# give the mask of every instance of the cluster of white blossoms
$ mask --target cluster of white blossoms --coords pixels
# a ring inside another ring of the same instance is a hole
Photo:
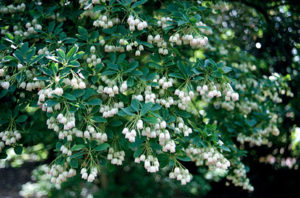
[[[53,94],[57,95],[58,96],[62,96],[64,92],[62,88],[58,87],[54,89],[54,90],[50,88],[45,89],[41,89],[38,93],[39,98],[38,99],[38,105],[42,105],[42,110],[45,111],[49,112],[53,112],[53,108],[52,107],[48,107],[45,103],[42,103],[48,98],[50,99],[54,97]],[[57,106],[54,107],[56,111],[60,109],[60,105],[58,103]],[[23,87],[22,82],[20,86],[22,89],[25,85]],[[32,91],[34,87],[31,86],[30,88]],[[27,83],[26,88],[27,90],[27,87],[29,83]],[[45,86],[44,84],[43,86]],[[35,86],[35,83],[34,84]]]
[[[169,152],[168,151],[171,153],[174,153],[176,148],[176,145],[173,139],[172,141],[171,138],[170,134],[168,130],[164,129],[165,130],[160,130],[159,137],[159,143],[163,148],[161,149],[165,152]],[[164,121],[162,121],[160,125],[161,128],[166,128],[166,122]],[[161,125],[163,124],[164,126],[162,127]]]
[[[93,26],[97,27],[101,27],[105,29],[107,28],[111,28],[115,25],[120,23],[120,19],[118,18],[113,18],[109,19],[109,16],[105,15],[100,15],[98,19],[93,22]]]
[[[110,52],[121,52],[121,53],[125,52],[125,50],[123,46],[108,45],[106,44],[104,47],[104,51],[109,53]]]
[[[5,69],[4,68],[0,68],[0,77],[3,77],[5,74]]]
[[[45,54],[46,55],[50,55],[50,52],[47,47],[45,47],[38,50],[38,55]]]
[[[155,86],[156,89],[160,89],[160,87],[165,90],[166,89],[167,89],[173,86],[173,82],[176,81],[172,78],[166,79],[168,78],[164,77],[161,78],[157,75],[155,79],[154,78],[153,82],[158,83],[158,86]]]
[[[90,174],[87,173],[87,169],[86,168],[82,168],[80,172],[81,174],[81,178],[87,180],[89,182],[93,182],[97,176],[98,172],[98,171],[96,167],[92,168],[91,167]]]
[[[81,78],[77,77],[73,77],[71,80],[68,78],[64,78],[63,82],[66,86],[70,86],[74,89],[84,89],[86,88],[86,84]]]
[[[63,145],[62,145],[60,149],[60,151],[64,154],[68,156],[71,156],[72,155],[72,151]]]
[[[229,160],[228,160],[219,152],[214,148],[210,147],[204,148],[200,148],[190,145],[185,151],[190,158],[194,161],[195,161],[197,166],[201,166],[204,165],[208,166],[210,170],[213,170],[217,168],[221,169],[226,170],[229,168],[230,164]]]
[[[135,142],[135,138],[137,134],[136,130],[135,129],[131,129],[131,130],[127,128],[125,128],[122,130],[122,134],[124,134],[126,139],[128,139],[129,142]]]
[[[8,131],[0,132],[0,139],[1,137],[2,141],[0,141],[0,153],[1,151],[5,146],[6,145],[10,145],[15,144],[20,138],[21,140],[21,135],[19,131],[15,130],[13,131]]]
[[[10,85],[10,82],[6,81],[1,81],[3,82],[0,82],[1,87],[4,89],[9,89]]]
[[[110,160],[112,164],[118,165],[122,165],[123,162],[125,157],[125,152],[123,151],[116,151],[111,147],[110,147],[108,152],[107,159],[108,160]]]
[[[114,103],[114,105],[112,106],[106,105],[102,105],[100,108],[99,112],[101,112],[103,117],[105,118],[112,117],[116,115],[118,113],[119,109],[124,107],[124,103],[122,102],[118,102],[120,103]]]
[[[139,20],[141,19],[135,18],[131,15],[130,15],[127,20],[127,22],[129,26],[129,30],[131,31],[135,31],[136,29],[140,31],[148,27],[148,23],[145,21],[143,21]]]
[[[26,6],[23,2],[22,4],[16,5],[11,4],[7,6],[0,6],[0,13],[3,14],[10,14],[18,12],[24,12],[26,7]]]
[[[190,101],[194,98],[195,94],[193,91],[189,91],[189,92],[182,91],[178,89],[176,89],[174,93],[180,100],[180,102],[178,102],[178,108],[182,110],[186,110],[187,107]]]
[[[236,91],[235,93],[232,88],[228,82],[227,86],[227,90],[225,92],[225,100],[227,101],[231,101],[229,100],[235,101],[239,100],[239,95]]]
[[[37,89],[41,89],[45,87],[45,85],[44,81],[40,81],[30,82],[27,83],[23,81],[19,86],[19,88],[26,89],[26,91],[30,91],[30,92]],[[56,95],[58,95],[57,93]]]
[[[175,35],[170,36],[169,41],[172,45],[175,44],[179,46],[183,45],[189,45],[193,48],[198,48],[196,49],[206,46],[208,42],[208,38],[204,36],[200,37],[200,36],[193,37],[193,35],[186,35],[180,36],[179,33],[173,34]]]
[[[205,36],[201,36],[199,35],[194,37],[193,35],[184,35],[182,36],[183,44],[185,45],[189,45],[194,49],[198,49],[203,47],[206,46],[208,42],[208,38]]]
[[[140,44],[136,41],[129,43],[127,43],[129,42],[123,39],[120,39],[119,41],[120,45],[125,46],[126,46],[126,51],[130,52],[131,51],[133,50],[133,46],[134,47],[136,48],[135,55],[136,56],[140,56],[142,51],[144,51],[144,46]]]
[[[101,76],[101,81],[102,81],[108,86],[104,86],[100,85],[97,90],[97,92],[101,94],[105,94],[109,96],[109,97],[113,97],[117,94],[126,92],[128,87],[127,85],[127,81],[123,81],[119,87],[117,83],[115,80],[110,80],[112,79],[107,78],[107,76]]]
[[[158,52],[159,54],[166,55],[169,53],[167,47],[167,42],[165,42],[163,38],[158,34],[154,36],[150,34],[149,36],[148,34],[147,41],[152,44],[156,44],[157,46],[158,48],[159,46]]]
[[[240,163],[240,165],[239,163],[235,169],[234,169],[232,174],[227,175],[227,177],[226,178],[232,182],[235,186],[241,186],[244,190],[253,191],[254,189],[246,175],[246,170],[244,164]]]
[[[192,128],[191,128],[186,125],[185,125],[184,121],[181,117],[177,117],[177,122],[175,123],[171,123],[173,124],[169,125],[175,129],[175,132],[179,133],[183,133],[185,135],[183,136],[188,136],[193,132]]]
[[[145,102],[148,103],[146,102],[150,102],[154,103],[158,101],[154,100],[156,99],[156,94],[152,92],[152,88],[151,86],[147,86],[145,89],[144,93],[145,95]],[[144,96],[140,95],[142,99],[144,98],[142,97]]]
[[[104,76],[103,78],[102,76],[102,80],[106,80],[106,83],[109,85],[104,87],[102,85],[98,87],[97,91],[99,92],[97,93],[102,93],[108,95],[109,97],[113,97],[117,94],[126,92],[128,87],[127,84],[127,82],[125,81],[119,86],[121,87],[117,86],[117,84],[113,81],[111,81]],[[112,82],[114,83],[111,83]]]
[[[85,128],[87,129],[83,132],[85,138],[89,139],[93,138],[93,139],[98,141],[100,143],[106,142],[107,140],[107,134],[103,132],[98,132],[93,126],[89,125]]]
[[[181,182],[182,185],[184,185],[190,182],[192,178],[192,176],[189,172],[188,169],[183,168],[175,167],[173,171],[169,173],[169,178],[171,179],[175,179]]]
[[[50,169],[47,170],[47,174],[51,176],[51,182],[60,185],[63,181],[64,183],[67,179],[68,178],[72,177],[76,175],[76,170],[74,169],[65,170],[63,166],[54,164],[56,165],[52,165]]]
[[[246,143],[244,142],[249,142],[251,146],[255,145],[258,146],[270,144],[268,138],[271,134],[275,136],[278,136],[280,132],[278,128],[275,125],[271,124],[269,126],[263,129],[257,129],[255,135],[254,133],[249,136],[250,135],[241,134],[243,133],[238,134],[237,141],[238,141],[242,144]]]
[[[161,19],[157,21],[157,25],[160,27],[165,28],[171,24],[169,24],[167,23],[172,21],[173,20],[169,17],[161,17]]]
[[[60,114],[58,114],[57,118],[56,118],[58,122],[64,125],[63,129],[65,130],[69,130],[75,127],[76,126],[75,123],[75,117],[74,113],[67,113],[65,117],[61,112]]]
[[[92,63],[93,66],[97,66],[96,65],[101,63],[101,58],[97,58],[96,53],[95,55],[96,50],[95,46],[91,46],[90,50],[91,54],[91,56],[86,59],[86,60],[88,64]]]
[[[153,173],[158,171],[159,169],[159,162],[157,158],[152,155],[148,155],[147,157],[143,154],[139,156],[140,157],[135,158],[135,162],[137,163],[144,162],[144,167],[148,172]]]
[[[26,37],[32,34],[36,34],[38,32],[35,30],[42,30],[42,26],[39,24],[38,24],[36,19],[33,19],[31,23],[30,22],[26,23],[25,27],[27,28],[27,32],[26,30],[23,35]]]
[[[206,96],[211,99],[212,98],[216,97],[220,97],[222,96],[221,91],[219,91],[217,87],[219,86],[211,85],[213,86],[204,85],[202,86],[197,86],[196,90],[198,91],[196,92],[199,92],[201,96]]]
[[[212,32],[211,30],[206,28],[201,28],[203,27],[207,27],[207,25],[201,21],[198,21],[196,24],[196,26],[198,26],[200,30],[203,34],[209,35],[213,33]]]
[[[160,135],[158,134],[164,133],[162,132],[166,129],[167,125],[165,121],[162,121],[158,120],[159,123],[154,124],[154,125],[152,124],[149,126],[143,128],[142,131],[142,136],[145,136],[149,138],[155,138]],[[169,134],[168,138],[169,140],[170,138],[170,134]]]

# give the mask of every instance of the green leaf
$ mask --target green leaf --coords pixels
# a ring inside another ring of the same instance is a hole
[[[147,2],[147,0],[142,0],[135,2],[131,7],[131,8],[135,8]]]
[[[72,92],[71,94],[78,98],[84,95],[85,94],[85,90],[83,89],[77,89],[73,91]]]
[[[76,101],[76,97],[73,95],[69,93],[65,93],[63,96],[67,99],[71,101]]]
[[[148,123],[153,124],[154,124],[158,123],[157,119],[154,117],[145,117],[141,119]]]
[[[28,117],[27,115],[23,115],[19,116],[16,120],[16,122],[20,122],[18,123],[26,121]]]
[[[71,149],[71,151],[78,151],[84,149],[86,146],[82,144],[77,144],[79,145],[74,145]]]
[[[157,157],[159,161],[160,167],[161,168],[162,168],[168,165],[169,161],[169,156],[167,154],[161,153],[163,154],[159,154]]]
[[[142,154],[144,150],[144,148],[143,147],[139,147],[134,153],[133,157],[136,158]]]
[[[72,158],[70,162],[71,167],[76,169],[77,167],[78,169],[78,160],[74,158]]]
[[[187,162],[192,161],[190,157],[186,156],[176,156],[177,159],[181,161],[186,161]]]
[[[230,152],[231,150],[226,146],[223,145],[219,147],[221,148],[221,149],[225,151]]]
[[[139,111],[140,102],[136,99],[133,99],[131,102],[131,106],[134,111],[137,112]]]
[[[222,69],[224,72],[224,73],[228,73],[233,70],[232,69],[231,67],[223,66]]]
[[[83,157],[84,153],[83,152],[79,152],[74,154],[70,157],[71,159],[75,158],[79,159]]]
[[[154,105],[150,102],[148,103],[146,103],[142,105],[141,112],[141,116],[145,115],[152,107]]]
[[[23,150],[23,147],[21,146],[16,146],[15,148],[14,146],[14,151],[17,155],[21,155]]]
[[[59,103],[58,101],[52,100],[47,100],[45,103],[47,107],[52,107]]]
[[[63,60],[65,59],[65,52],[61,49],[57,49],[57,53],[59,57]]]
[[[88,101],[87,102],[88,105],[101,105],[102,104],[102,100],[98,98],[94,98]]]
[[[72,58],[74,54],[78,51],[79,47],[75,44],[69,51],[67,54],[67,61],[71,60],[69,59]]]
[[[80,26],[78,28],[79,35],[80,33],[80,38],[83,40],[87,40],[88,38],[88,32],[84,27]]]
[[[95,121],[93,122],[101,123],[105,123],[108,121],[106,119],[100,116],[94,116],[91,118]]]
[[[108,147],[109,149],[110,145],[108,143],[104,143],[102,144],[101,144],[96,147],[95,147],[94,151],[102,151],[107,150]]]
[[[136,115],[132,113],[131,108],[127,108],[129,107],[125,108],[122,108],[121,111],[123,111],[126,115],[130,115],[131,116]]]

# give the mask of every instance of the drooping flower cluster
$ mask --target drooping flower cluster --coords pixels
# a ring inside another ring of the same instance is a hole
[[[211,147],[203,148],[193,147],[195,146],[190,145],[185,151],[190,158],[194,161],[195,161],[197,166],[200,166],[205,165],[209,167],[209,169],[213,170],[217,168],[224,169],[222,170],[226,170],[229,168],[230,164],[229,160],[228,160],[219,152],[215,149]]]
[[[130,15],[127,20],[128,26],[129,24],[129,29],[130,31],[134,31],[136,29],[140,31],[148,27],[148,23],[146,21],[142,21],[138,18],[134,18],[134,16]]]
[[[107,28],[111,28],[115,25],[119,23],[120,23],[120,19],[118,18],[111,18],[110,20],[109,16],[105,15],[100,15],[98,19],[93,22],[93,25],[96,27],[101,27],[105,29]]]
[[[89,182],[93,182],[97,176],[98,172],[97,168],[95,167],[93,168],[91,168],[90,173],[90,174],[87,173],[87,169],[86,168],[82,168],[80,172],[81,176],[81,178],[87,180]]]
[[[143,153],[142,155],[136,158],[135,157],[135,162],[137,163],[144,162],[144,167],[148,172],[153,173],[158,171],[159,169],[159,162],[157,158],[152,155],[145,156]]]
[[[186,169],[179,167],[175,167],[177,168],[174,168],[173,172],[170,172],[169,174],[169,178],[174,179],[175,179],[181,182],[182,185],[184,185],[190,182],[192,178],[192,176],[189,172],[188,169]]]
[[[122,163],[124,160],[125,156],[125,152],[123,151],[117,151],[111,147],[110,147],[108,152],[107,159],[108,160],[110,160],[112,164],[118,165],[122,165]]]
[[[0,132],[0,139],[1,137],[2,141],[0,141],[0,153],[5,146],[6,145],[10,145],[14,144],[19,140],[21,139],[21,135],[19,131],[15,130],[13,131],[8,131]]]
[[[239,163],[235,169],[234,169],[232,174],[229,174],[226,178],[232,182],[235,186],[241,186],[244,190],[253,191],[254,189],[252,185],[250,184],[249,180],[246,175],[246,170],[244,164],[240,163],[240,165]]]
[[[47,172],[50,176],[51,174],[51,182],[60,185],[63,181],[64,183],[67,179],[68,178],[72,177],[76,175],[76,171],[75,169],[71,169],[67,170],[62,166],[57,164],[53,165],[52,165],[50,169],[47,170]]]

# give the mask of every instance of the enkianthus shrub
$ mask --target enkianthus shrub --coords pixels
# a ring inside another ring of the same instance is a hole
[[[74,1],[45,2],[39,1],[18,1],[12,4],[8,1],[2,1],[0,7],[1,24],[0,63],[1,106],[0,139],[1,158],[6,158],[6,151],[10,148],[14,148],[16,153],[22,153],[22,148],[40,143],[44,143],[50,152],[55,152],[55,160],[45,169],[50,181],[58,187],[63,182],[76,175],[89,182],[93,182],[100,179],[103,169],[113,166],[125,166],[133,161],[143,167],[149,173],[159,173],[162,169],[167,170],[170,179],[178,180],[180,184],[185,185],[193,180],[193,175],[197,173],[188,169],[187,164],[208,168],[206,172],[221,171],[234,184],[250,191],[254,190],[247,177],[238,142],[249,142],[259,145],[268,143],[269,136],[278,134],[276,114],[271,110],[280,100],[276,89],[269,89],[271,78],[258,83],[248,70],[232,68],[218,60],[196,58],[194,51],[211,51],[210,37],[213,38],[213,32],[205,20],[212,11],[197,1],[141,1],[125,0],[120,1],[80,0]],[[251,129],[258,121],[246,119],[249,128],[232,133],[238,127],[233,120],[247,118],[248,114],[259,109],[268,98],[273,99],[262,108],[268,119],[263,118],[261,131]],[[222,113],[221,120],[215,108],[221,108],[234,113]],[[250,89],[263,90],[251,96]],[[152,10],[147,7],[156,8]]]

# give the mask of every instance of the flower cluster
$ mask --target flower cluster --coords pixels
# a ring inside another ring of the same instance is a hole
[[[115,18],[109,19],[109,16],[104,15],[100,15],[98,19],[93,22],[93,25],[96,27],[101,27],[105,29],[107,28],[111,28],[115,25],[119,23],[120,23],[120,19],[119,18]]]
[[[161,19],[157,21],[157,25],[160,27],[165,28],[169,26],[171,24],[167,23],[172,21],[173,20],[169,17],[161,17]]]
[[[1,137],[2,141],[0,141],[0,153],[1,151],[5,146],[6,145],[10,145],[15,144],[20,138],[21,140],[21,135],[19,131],[15,130],[16,131],[8,131],[0,132],[0,139]]]
[[[122,163],[124,160],[125,156],[125,152],[123,151],[116,151],[111,147],[110,147],[108,152],[107,159],[111,161],[112,164],[118,165],[122,165]]]
[[[158,34],[154,36],[152,35],[148,35],[147,40],[148,42],[152,44],[156,44],[158,48],[158,53],[163,55],[167,55],[169,52],[167,48],[167,42],[165,42],[163,38]]]
[[[51,182],[60,185],[63,181],[64,183],[67,179],[68,178],[72,177],[76,175],[76,170],[74,169],[65,170],[65,168],[63,166],[55,164],[56,165],[52,165],[50,169],[47,170],[47,172],[50,176],[51,174]]]
[[[60,150],[62,153],[68,155],[66,156],[71,156],[72,155],[72,151],[63,145],[60,147]]]
[[[159,169],[159,162],[157,158],[152,155],[148,155],[147,158],[143,153],[142,155],[136,158],[135,157],[135,162],[137,163],[144,162],[144,167],[148,172],[153,173],[158,171]]]
[[[175,167],[173,171],[169,173],[169,178],[174,179],[175,179],[181,182],[182,185],[184,185],[190,182],[192,178],[192,176],[189,172],[188,169],[183,168],[179,167]]]
[[[130,15],[127,20],[128,26],[129,24],[129,29],[130,31],[134,31],[136,29],[140,31],[148,27],[148,23],[146,21],[142,21],[138,18],[134,18],[134,16]]]
[[[204,85],[202,86],[198,86],[197,89],[197,91],[201,94],[199,95],[206,96],[209,98],[220,97],[222,96],[221,91],[220,92],[217,88],[217,86],[213,85],[209,87],[208,85]]]
[[[197,166],[200,166],[205,165],[209,167],[209,169],[213,170],[217,168],[224,169],[222,170],[226,170],[229,168],[230,164],[229,160],[228,160],[220,153],[215,149],[212,147],[202,148],[198,148],[191,145],[185,150],[185,151],[190,158],[194,161],[195,161]]]
[[[80,172],[81,174],[82,179],[84,179],[88,181],[89,182],[93,182],[97,176],[98,172],[97,168],[95,167],[93,168],[91,168],[90,174],[87,173],[87,169],[86,168],[82,168]]]
[[[7,14],[11,13],[10,14],[18,12],[24,12],[26,7],[27,6],[23,3],[15,6],[12,4],[11,4],[7,6],[1,6],[0,9],[0,13],[3,14]]]
[[[63,82],[66,86],[70,86],[74,89],[85,89],[86,87],[86,83],[80,78],[76,76],[76,77],[74,76],[71,80],[68,78],[64,78]]]
[[[88,60],[86,60],[89,65],[91,62],[93,66],[97,66],[96,65],[101,63],[101,58],[97,58],[96,53],[95,55],[96,50],[95,46],[91,46],[90,48],[91,56],[86,59]]]
[[[64,130],[69,130],[76,126],[75,123],[75,117],[73,113],[69,113],[65,115],[67,116],[64,116],[64,115],[60,113],[61,114],[58,114],[57,118],[56,118],[59,123],[64,125]]]
[[[137,134],[135,129],[130,130],[127,128],[125,128],[122,130],[122,134],[124,134],[126,139],[130,140],[128,141],[131,142],[135,142],[135,138]]]
[[[255,189],[251,185],[249,181],[249,180],[246,175],[246,171],[245,167],[241,162],[240,165],[239,163],[235,169],[234,169],[232,174],[229,174],[226,178],[231,181],[236,186],[240,186],[245,190],[252,191]]]

